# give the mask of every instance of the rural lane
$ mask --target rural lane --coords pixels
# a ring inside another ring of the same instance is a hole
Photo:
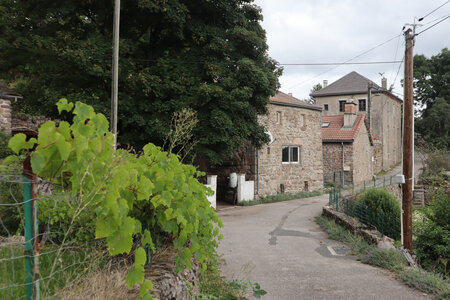
[[[322,206],[328,202],[328,195],[247,207],[233,207],[218,211],[218,216],[222,219],[224,226],[221,231],[224,236],[217,251],[226,259],[221,268],[223,274],[229,279],[237,279],[259,283],[268,293],[262,299],[370,299],[430,299],[427,295],[406,286],[396,279],[394,274],[382,269],[360,263],[353,256],[347,255],[348,249],[343,243],[327,239],[327,234],[314,222],[314,217],[321,214]]]

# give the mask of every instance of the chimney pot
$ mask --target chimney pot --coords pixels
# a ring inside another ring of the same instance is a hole
[[[387,79],[383,77],[381,80],[381,85],[383,89],[387,89]]]
[[[345,103],[344,120],[344,125],[342,126],[352,128],[356,119],[356,103],[351,100],[350,100]]]
[[[328,80],[323,80],[323,88],[327,87],[328,83]]]
[[[292,93],[288,93],[288,95],[292,97],[294,95]]]

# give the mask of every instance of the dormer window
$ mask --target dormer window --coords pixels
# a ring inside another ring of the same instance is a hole
[[[329,127],[330,123],[331,122],[323,122],[322,124],[322,128],[325,128]]]

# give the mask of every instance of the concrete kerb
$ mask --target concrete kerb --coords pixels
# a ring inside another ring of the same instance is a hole
[[[396,249],[393,245],[394,240],[388,237],[380,235],[382,234],[376,230],[371,229],[366,226],[362,224],[358,221],[348,216],[343,213],[336,211],[329,206],[324,206],[322,214],[328,218],[332,219],[338,224],[346,228],[353,233],[359,235],[365,239],[368,243],[377,245],[379,248],[390,249]]]

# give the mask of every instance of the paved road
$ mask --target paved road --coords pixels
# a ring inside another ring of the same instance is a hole
[[[378,299],[428,299],[425,295],[404,285],[400,281],[395,279],[395,275],[385,270],[360,263],[353,257],[345,254],[348,250],[343,244],[327,239],[327,235],[314,221],[314,216],[320,215],[322,206],[327,203],[327,195],[310,198],[248,207],[227,208],[218,212],[224,223],[222,231],[224,238],[220,244],[219,250],[226,262],[221,269],[228,279],[236,278],[259,283],[268,293],[263,299]]]

